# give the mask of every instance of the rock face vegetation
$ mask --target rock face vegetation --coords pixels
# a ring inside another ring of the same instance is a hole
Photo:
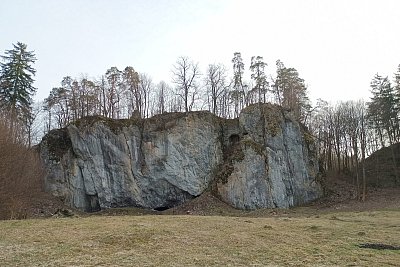
[[[273,208],[285,208],[309,202],[321,196],[322,190],[319,178],[315,147],[312,140],[306,138],[307,134],[290,112],[276,105],[268,104],[255,104],[243,109],[238,119],[222,119],[206,111],[182,113],[167,113],[147,119],[134,118],[123,120],[113,120],[100,117],[89,117],[78,121],[62,129],[53,130],[44,137],[39,147],[41,156],[47,169],[46,188],[70,206],[87,211],[94,211],[102,208],[132,206],[156,209],[165,209],[181,204],[208,191],[234,207],[242,209]]]

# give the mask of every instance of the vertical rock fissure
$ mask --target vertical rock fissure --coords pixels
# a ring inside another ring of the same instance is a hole
[[[224,135],[225,137],[223,123],[221,120],[218,120],[218,124],[219,128],[218,133],[218,140],[221,146],[222,158],[221,162],[217,165],[216,166],[212,172],[213,179],[211,181],[208,186],[208,188],[213,195],[219,199],[221,199],[221,197],[218,191],[218,187],[217,183],[218,183],[219,170],[223,165],[225,160],[224,157],[224,151],[225,147],[224,142]]]
[[[286,122],[285,114],[283,110],[279,109],[282,115],[284,127],[282,124],[282,135],[284,152],[285,160],[289,170],[290,180],[284,177],[284,180],[287,191],[286,193],[287,197],[293,196],[294,193],[293,186],[292,182],[295,178],[293,167],[290,157],[289,152],[288,145],[287,147],[288,137],[285,129],[287,129],[288,125]]]
[[[142,118],[138,124],[140,135],[138,154],[138,161],[140,165],[140,170],[142,175],[143,175],[146,169],[146,164],[145,155],[143,152],[144,133],[145,124],[143,119]]]
[[[292,163],[290,159],[288,146],[287,145],[288,137],[285,130],[286,129],[288,128],[288,124],[286,122],[285,114],[283,110],[281,109],[280,109],[282,116],[283,119],[282,132],[283,145],[285,150],[285,156],[291,177],[295,176],[294,175],[294,173]]]
[[[259,106],[261,115],[262,130],[263,136],[263,143],[265,146],[266,142],[266,125],[265,120],[266,116],[265,115],[265,111],[263,107]]]
[[[69,199],[69,202],[73,204],[75,203],[75,198],[73,193],[75,190],[75,189],[71,180],[71,174],[69,170],[68,172],[68,166],[63,166],[63,169],[67,170],[63,173],[64,177],[65,181],[66,179],[66,184],[69,192],[72,197],[72,198]],[[64,165],[62,161],[59,162],[61,163],[59,164]]]
[[[265,121],[266,117],[265,110],[264,108],[260,107],[261,113],[262,126],[263,138],[263,143],[266,155],[265,156],[265,161],[264,159],[265,165],[265,171],[266,185],[268,189],[268,193],[269,201],[273,203],[273,208],[278,208],[278,205],[275,198],[274,197],[272,186],[272,182],[271,178],[269,174],[269,164],[268,159],[267,140],[267,135],[266,128],[267,126]]]
[[[131,151],[131,147],[128,142],[128,139],[124,131],[123,133],[124,137],[126,146],[127,148],[129,160],[129,166],[130,172],[132,176],[132,179],[136,178],[135,177],[134,170],[133,172],[133,167],[132,163],[134,159],[133,158]]]
[[[84,182],[83,173],[82,167],[78,165],[78,167],[80,174],[82,186],[82,194],[84,194],[85,196],[85,211],[91,211],[89,210],[88,209],[89,204],[86,198],[86,190],[86,186]]]
[[[78,166],[78,168],[80,172],[82,180],[82,189],[85,199],[85,211],[90,212],[94,212],[100,210],[100,204],[98,199],[98,195],[93,178],[92,174],[90,174],[90,175],[93,185],[94,194],[88,194],[84,177],[83,167],[82,166]]]

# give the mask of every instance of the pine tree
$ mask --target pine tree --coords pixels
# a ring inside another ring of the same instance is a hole
[[[233,89],[230,93],[230,96],[234,103],[234,117],[238,117],[239,115],[240,110],[243,108],[245,95],[243,82],[244,64],[240,52],[235,52],[232,60],[233,66]]]
[[[259,56],[255,57],[254,55],[251,59],[251,63],[250,70],[252,71],[251,78],[255,81],[255,85],[253,89],[258,96],[258,102],[261,103],[261,102],[265,103],[266,101],[266,95],[268,87],[268,82],[266,78],[265,72],[264,70],[267,65],[263,60],[263,57]]]
[[[394,87],[397,94],[400,95],[400,65],[399,63],[397,70],[396,74],[395,72],[394,75]]]
[[[371,90],[372,96],[371,100],[368,105],[368,116],[370,121],[377,132],[381,140],[383,146],[385,142],[384,133],[385,131],[389,141],[389,145],[399,140],[399,124],[398,117],[400,100],[398,94],[388,78],[389,77],[383,77],[378,74],[376,74],[371,82]]]
[[[277,75],[275,81],[274,88],[274,92],[279,104],[294,111],[297,118],[304,122],[308,113],[310,109],[309,99],[307,95],[307,87],[304,80],[299,77],[298,71],[294,68],[287,68],[279,59],[276,63],[277,69]]]
[[[32,98],[36,91],[36,89],[33,85],[34,80],[33,77],[37,71],[32,66],[36,60],[34,52],[27,50],[27,45],[20,42],[13,44],[14,48],[10,50],[6,50],[4,56],[1,56],[3,62],[0,63],[0,107],[11,114],[11,118],[17,118],[23,122],[29,120],[33,102]]]

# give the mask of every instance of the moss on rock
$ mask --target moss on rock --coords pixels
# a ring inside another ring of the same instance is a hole
[[[128,127],[132,125],[137,125],[141,122],[141,118],[119,119],[114,119],[108,118],[101,116],[95,115],[97,116],[90,116],[79,119],[72,123],[74,125],[79,129],[89,129],[94,126],[93,125],[97,123],[101,123],[108,127],[113,133],[117,134],[121,132],[121,131],[124,127]]]
[[[265,126],[267,131],[271,136],[275,136],[279,134],[281,131],[281,125],[283,121],[282,114],[282,108],[278,106],[271,104],[267,104],[263,106],[262,114],[263,112],[263,119],[265,119]]]
[[[241,143],[245,150],[248,147],[252,148],[257,154],[264,157],[266,156],[266,152],[264,146],[260,144],[251,139],[244,139],[246,140],[242,140]]]
[[[69,136],[68,131],[66,128],[56,129],[52,130],[43,138],[42,143],[48,144],[47,145],[50,160],[60,161],[64,154],[68,152],[68,150],[73,147],[72,146],[71,140]]]

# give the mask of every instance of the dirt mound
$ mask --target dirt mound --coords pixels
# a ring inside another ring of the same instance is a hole
[[[367,158],[365,163],[366,171],[366,180],[368,185],[378,187],[400,187],[400,142],[388,147],[385,147],[373,153]]]
[[[56,214],[57,210],[61,210],[66,208],[64,204],[60,200],[53,196],[47,193],[40,194],[36,194],[35,197],[26,196],[15,196],[14,198],[5,200],[0,206],[0,219],[16,219],[39,218],[49,217]]]
[[[366,196],[365,201],[360,201],[357,196],[357,188],[352,184],[348,182],[349,178],[340,177],[336,177],[327,179],[327,187],[328,189],[326,195],[322,198],[306,206],[319,212],[324,211],[368,211],[386,209],[400,209],[400,187],[389,188],[385,187],[381,188],[377,187],[367,187]]]
[[[191,215],[197,215],[218,216],[222,216],[226,215],[233,216],[238,216],[245,211],[236,209],[223,202],[209,192],[206,192],[198,197],[188,202],[176,207],[161,212],[162,214],[175,215],[182,215],[186,214]]]

